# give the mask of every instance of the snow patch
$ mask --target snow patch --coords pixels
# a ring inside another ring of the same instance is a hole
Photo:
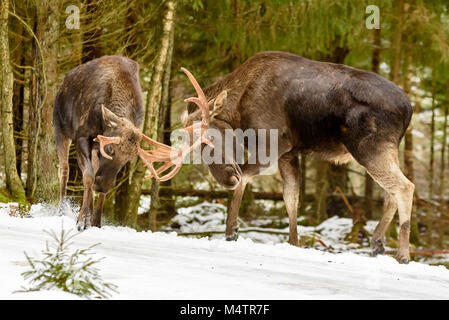
[[[369,257],[351,253],[334,254],[313,249],[297,248],[284,243],[257,243],[251,239],[242,236],[235,242],[227,242],[222,238],[210,240],[206,238],[197,239],[178,236],[174,233],[153,232],[137,232],[130,228],[105,226],[101,229],[91,228],[83,232],[73,239],[74,248],[84,248],[95,243],[102,243],[94,250],[99,257],[107,257],[97,265],[105,281],[118,285],[118,293],[111,298],[126,299],[230,299],[342,299],[449,299],[449,270],[441,266],[437,267],[413,262],[408,265],[400,265],[390,256]],[[44,206],[33,207],[33,218],[23,219],[9,216],[7,207],[0,205],[0,299],[69,299],[78,298],[59,291],[12,294],[25,283],[20,274],[27,269],[24,250],[31,254],[40,252],[49,237],[41,229],[60,230],[61,224],[67,229],[75,228],[75,219],[71,216],[49,216],[54,211]],[[184,218],[193,218],[195,213],[204,209],[210,213],[195,218],[206,223],[223,219],[224,207],[205,203],[183,213]],[[334,218],[317,227],[313,232],[320,232],[330,238],[341,238],[337,230],[347,230],[350,221]],[[206,219],[208,215],[214,218]]]

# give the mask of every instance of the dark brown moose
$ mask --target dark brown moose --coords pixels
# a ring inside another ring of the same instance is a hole
[[[184,129],[200,134],[200,138],[191,146],[186,145],[179,150],[153,140],[142,133],[140,129],[143,119],[142,94],[138,76],[139,66],[134,60],[118,56],[105,56],[80,65],[67,73],[55,100],[53,122],[59,162],[60,200],[62,204],[66,196],[66,190],[69,171],[68,160],[69,150],[72,140],[75,144],[78,164],[82,172],[84,189],[82,206],[77,221],[78,230],[84,229],[91,225],[100,227],[104,200],[107,192],[114,186],[117,173],[129,161],[139,155],[151,172],[145,179],[153,177],[160,181],[168,180],[178,172],[186,155],[202,143],[212,144],[204,137],[209,124],[209,116],[203,106],[204,96],[194,97],[186,100],[198,103],[204,109],[202,123]],[[154,150],[143,150],[140,145],[142,139],[153,146]],[[195,87],[200,88],[194,78],[187,70],[183,69]],[[94,210],[94,191],[100,193]],[[155,171],[153,162],[163,162],[162,166]],[[163,176],[158,176],[171,168],[170,172]]]
[[[400,170],[398,158],[398,145],[412,117],[412,109],[408,97],[398,86],[376,74],[339,64],[313,61],[292,54],[281,52],[262,52],[254,56],[221,80],[204,90],[205,100],[219,102],[221,108],[210,122],[210,127],[224,134],[226,129],[278,129],[278,165],[283,181],[283,195],[289,217],[290,231],[289,244],[298,245],[297,224],[297,211],[299,194],[300,174],[297,157],[299,153],[311,154],[317,158],[342,164],[354,158],[388,194],[383,216],[374,232],[372,242],[373,254],[384,253],[384,234],[398,208],[400,224],[399,246],[396,258],[400,263],[407,263],[409,259],[409,244],[410,222],[414,184],[409,181]],[[234,239],[238,230],[237,216],[245,187],[249,179],[265,168],[261,163],[238,164],[234,161],[208,164],[211,173],[220,184],[230,189],[235,189],[226,224],[226,236],[228,240]],[[183,118],[184,125],[188,126],[202,117],[203,112],[197,110],[195,104],[191,103],[187,107],[187,114]],[[216,145],[212,153],[219,149]]]

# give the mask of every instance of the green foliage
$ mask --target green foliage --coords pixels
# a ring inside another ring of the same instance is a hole
[[[8,191],[7,189],[0,189],[0,203],[2,203],[17,202],[21,211],[21,212],[25,213],[25,211],[29,211],[29,209],[30,205],[26,199],[25,194],[20,193],[20,195],[18,198],[14,198]]]
[[[0,203],[5,203],[12,202],[12,201],[11,197],[6,189],[0,189]]]
[[[30,212],[31,206],[31,205],[26,203],[26,204],[19,203],[18,205],[14,205],[10,204],[10,213],[9,211],[10,216],[24,218],[30,218],[31,216]]]
[[[116,292],[116,286],[110,283],[103,282],[98,269],[93,266],[103,259],[95,260],[89,256],[93,254],[90,250],[99,244],[95,244],[85,249],[78,249],[72,252],[68,248],[74,243],[69,241],[78,234],[73,233],[73,229],[67,232],[62,226],[59,236],[53,231],[43,231],[52,237],[52,243],[47,242],[41,258],[32,258],[25,252],[26,257],[31,269],[21,274],[30,283],[31,287],[26,288],[22,291],[33,291],[57,289],[90,299],[93,298],[109,298],[111,295],[111,291]]]
[[[14,200],[20,204],[22,205],[26,205],[28,204],[25,193],[24,189],[19,189],[18,191],[17,189],[14,195]]]
[[[18,212],[20,217],[31,217],[30,211],[31,207],[32,206],[28,203],[19,203],[19,208]]]

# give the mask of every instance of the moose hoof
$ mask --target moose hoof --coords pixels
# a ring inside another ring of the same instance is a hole
[[[379,239],[377,240],[373,240],[372,243],[371,247],[372,249],[372,256],[374,257],[380,254],[381,255],[385,253],[384,242],[383,240]]]
[[[226,236],[226,241],[237,241],[238,237],[238,230],[240,229],[236,228],[234,230],[234,234],[231,236]]]
[[[410,260],[409,255],[410,254],[402,254],[398,253],[395,258],[396,258],[397,261],[401,264],[408,264]]]
[[[59,207],[58,206],[58,211],[57,215],[60,216],[60,217],[65,215],[65,214],[70,212],[71,208],[70,209],[70,204],[68,199],[65,199],[61,201]]]
[[[76,226],[78,231],[82,231],[85,230],[91,226],[90,221],[90,217],[85,217],[87,216],[83,217],[77,222]]]
[[[76,227],[78,231],[82,231],[85,230],[85,227],[83,222],[82,221],[78,221],[80,222],[77,222]]]
[[[372,255],[374,257],[378,255],[383,255],[385,253],[385,249],[382,247],[374,249],[373,248]]]

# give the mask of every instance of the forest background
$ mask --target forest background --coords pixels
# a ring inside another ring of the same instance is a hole
[[[192,89],[185,76],[179,71],[181,66],[190,70],[204,87],[213,84],[257,52],[268,50],[287,51],[311,59],[345,64],[378,73],[399,85],[408,95],[414,107],[414,116],[400,147],[401,164],[407,177],[416,184],[411,241],[415,247],[431,248],[447,248],[449,231],[449,147],[448,128],[449,94],[449,3],[445,0],[300,0],[296,1],[198,0],[132,0],[128,1],[106,0],[0,0],[0,72],[1,95],[0,202],[16,201],[24,205],[40,202],[57,203],[59,186],[52,120],[54,98],[66,72],[78,65],[104,55],[124,55],[140,63],[141,86],[144,92],[145,112],[144,134],[170,145],[170,131],[180,127],[180,115],[185,107],[184,98],[191,95]],[[109,224],[129,226],[141,230],[159,230],[168,225],[179,209],[179,198],[188,200],[190,205],[206,200],[227,204],[232,194],[219,186],[203,165],[186,165],[173,180],[160,184],[150,180],[142,183],[145,169],[141,161],[137,160],[125,166],[118,176],[116,187],[108,194],[104,217]],[[302,225],[316,225],[334,215],[353,219],[353,230],[346,236],[349,242],[359,242],[368,236],[364,227],[367,220],[380,218],[384,193],[357,163],[337,166],[302,155],[299,159],[302,170],[300,214]],[[282,206],[269,209],[263,204],[269,201],[282,203],[280,175],[254,178],[246,192],[240,213],[243,220],[265,217],[283,217],[287,214]],[[77,202],[82,198],[82,182],[73,145],[70,160],[69,196]],[[138,214],[140,200],[143,195],[151,195],[151,207],[145,212]],[[389,245],[394,247],[398,232],[393,226],[388,235]]]

